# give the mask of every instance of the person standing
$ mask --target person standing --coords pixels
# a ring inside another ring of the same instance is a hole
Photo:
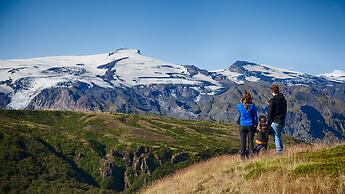
[[[237,104],[237,108],[239,113],[240,113],[239,121],[240,129],[239,128],[240,136],[240,149],[241,159],[243,160],[254,154],[254,147],[253,142],[255,130],[256,127],[258,122],[257,110],[255,106],[252,102],[252,98],[250,94],[251,93],[246,92],[245,93],[241,99],[241,103]],[[248,148],[249,153],[248,154],[246,150],[247,140],[247,136],[248,138],[248,144],[249,150]]]
[[[276,154],[277,152],[278,154],[282,153],[284,147],[282,141],[282,132],[284,128],[285,124],[285,120],[287,111],[287,102],[284,96],[279,90],[279,86],[274,84],[271,89],[273,97],[271,98],[269,102],[268,121],[269,126],[271,126],[273,132],[276,150]]]

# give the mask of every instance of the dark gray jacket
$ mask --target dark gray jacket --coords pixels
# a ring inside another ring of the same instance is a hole
[[[271,98],[269,102],[268,122],[270,125],[272,122],[280,124],[284,124],[287,111],[287,102],[283,94],[280,93]]]

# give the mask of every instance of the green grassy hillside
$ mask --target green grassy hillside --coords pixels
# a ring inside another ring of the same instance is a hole
[[[10,110],[0,110],[0,193],[15,192],[42,193],[50,192],[81,193],[87,192],[91,193],[100,192],[134,192],[146,184],[170,174],[177,169],[185,167],[193,163],[218,155],[236,153],[239,143],[237,126],[224,122],[216,122],[196,120],[180,120],[152,115],[137,115],[81,112]]]
[[[161,180],[146,188],[142,193],[288,193],[345,193],[345,145],[343,144],[330,146],[317,144],[313,145],[305,145],[302,144],[286,148],[284,155],[275,155],[273,151],[266,154],[244,162],[233,156],[224,156],[215,158],[208,161],[193,165],[183,170],[178,172],[172,176]]]

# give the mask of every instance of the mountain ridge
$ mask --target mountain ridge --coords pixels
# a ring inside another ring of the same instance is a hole
[[[0,61],[0,107],[12,109],[38,109],[81,110],[132,113],[151,113],[178,118],[182,118],[235,121],[237,116],[235,107],[245,90],[253,94],[254,102],[258,107],[259,114],[267,114],[267,104],[271,96],[269,89],[273,83],[278,84],[288,99],[287,133],[305,141],[313,141],[319,139],[345,139],[345,82],[337,81],[320,76],[315,76],[293,71],[258,64],[245,61],[238,61],[223,70],[209,71],[201,69],[196,66],[176,64],[145,56],[138,49],[120,49],[114,52],[102,54],[72,57],[74,56],[49,57],[20,60]]]
[[[93,54],[71,55],[51,55],[40,57],[34,57],[20,58],[0,59],[0,61],[4,62],[5,61],[10,62],[23,61],[33,59],[46,59],[51,58],[70,57],[83,57],[90,56],[107,54],[109,56],[117,52],[125,51],[129,51],[142,55],[141,50],[137,49],[129,48],[120,48],[113,51],[103,53]],[[342,77],[344,72],[345,71],[337,69],[332,70],[334,71],[321,73],[315,75],[308,73],[304,73],[300,72],[298,73],[306,74],[314,76],[321,76],[329,74],[335,76],[341,74]],[[239,63],[243,63],[243,65],[252,64],[257,64],[259,63],[252,62],[249,60],[236,60],[235,62],[231,64],[227,67],[225,69],[229,68],[231,66]],[[259,64],[270,68],[283,69],[281,70],[293,71],[283,68],[281,68],[264,64]],[[216,72],[224,69],[225,68],[221,69],[216,70],[208,69],[203,69],[210,72]]]

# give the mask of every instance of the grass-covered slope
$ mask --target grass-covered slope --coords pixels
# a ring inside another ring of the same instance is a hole
[[[208,161],[193,165],[183,170],[179,171],[171,177],[158,181],[144,190],[143,193],[345,193],[345,144],[331,146],[327,145],[316,145],[308,146],[302,144],[287,148],[284,154],[275,156],[273,151],[266,155],[254,158],[244,162],[239,160],[239,158],[234,156],[224,156],[215,158]]]
[[[175,170],[216,155],[236,153],[239,143],[237,126],[224,122],[217,122],[194,120],[181,120],[151,115],[137,115],[81,112],[15,110],[0,110],[0,193],[15,192],[42,193],[50,192],[55,193],[62,192],[67,193],[102,192],[131,192],[137,190],[147,183],[170,174]]]

